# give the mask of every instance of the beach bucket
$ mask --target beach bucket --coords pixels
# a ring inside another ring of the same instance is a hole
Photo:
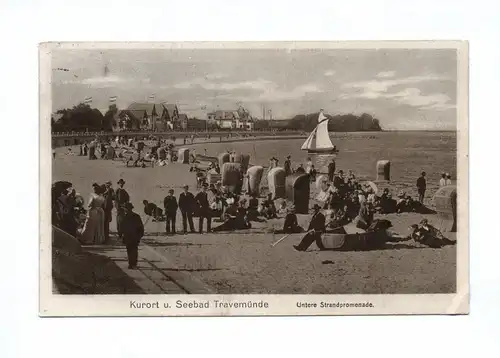
[[[247,190],[248,194],[254,194],[258,196],[260,192],[260,184],[262,179],[263,173],[264,170],[262,166],[251,166],[247,171],[247,184],[248,182]]]
[[[442,231],[456,232],[457,222],[457,191],[455,185],[448,185],[450,186],[441,187],[435,194],[433,198],[437,214],[442,223],[441,225]]]
[[[241,164],[237,163],[225,163],[222,167],[222,171],[221,176],[222,185],[228,188],[229,192],[239,194],[241,190],[242,186]]]
[[[273,199],[281,198],[285,198],[286,195],[285,190],[285,183],[286,179],[285,170],[280,167],[275,167],[269,171],[267,176],[268,182],[268,188],[270,193],[272,193]]]
[[[286,199],[292,202],[295,207],[298,214],[309,214],[309,204],[310,184],[309,175],[305,174],[292,174],[286,178],[285,187]]]
[[[377,181],[390,181],[390,161],[386,160],[379,160],[377,163],[376,167],[377,171]]]
[[[180,148],[178,152],[178,162],[184,164],[189,164],[190,152],[188,148]]]
[[[223,164],[229,162],[230,162],[230,154],[226,152],[222,153],[221,152],[218,156],[218,159],[219,167],[222,168]]]

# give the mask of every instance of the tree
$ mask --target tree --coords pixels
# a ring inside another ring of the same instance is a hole
[[[102,130],[103,120],[103,114],[97,109],[93,109],[87,104],[80,103],[72,108],[62,109],[55,112],[58,114],[62,114],[62,117],[52,125],[52,131],[98,131]]]
[[[117,107],[113,104],[114,105],[110,105],[107,111],[104,116],[101,129],[104,131],[112,131],[113,127],[117,127],[119,125],[118,124],[115,118],[118,111]]]

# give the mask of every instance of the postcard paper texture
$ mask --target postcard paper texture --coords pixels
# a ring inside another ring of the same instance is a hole
[[[457,41],[390,41],[386,42],[55,43],[40,43],[40,316],[175,316],[461,314],[469,313],[468,232],[468,43]]]

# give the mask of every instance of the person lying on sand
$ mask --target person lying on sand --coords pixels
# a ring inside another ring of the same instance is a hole
[[[440,248],[447,245],[451,245],[455,244],[455,242],[444,237],[440,230],[429,224],[427,219],[423,219],[420,223],[420,225],[415,224],[411,225],[410,230],[410,234],[408,238],[432,248]]]

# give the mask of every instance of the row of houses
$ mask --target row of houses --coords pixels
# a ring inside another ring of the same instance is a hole
[[[203,120],[189,119],[187,115],[179,112],[177,105],[165,103],[133,103],[126,109],[117,111],[114,120],[114,128],[116,131],[125,130],[148,130],[157,131],[180,130],[203,130],[209,127],[224,130],[230,130],[234,129],[241,130],[254,130],[254,122],[251,117],[241,118],[238,111],[228,110],[218,110],[207,114],[207,118]]]

